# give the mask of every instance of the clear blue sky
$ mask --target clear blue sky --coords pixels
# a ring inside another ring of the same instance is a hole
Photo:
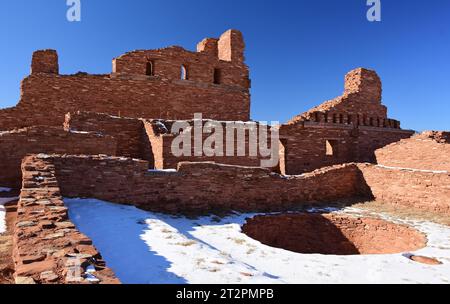
[[[450,129],[450,0],[382,0],[382,23],[369,23],[366,18],[366,0],[226,0],[82,0],[82,22],[70,24],[66,19],[66,0],[2,0],[0,4],[0,108],[16,105],[20,94],[19,87],[21,79],[28,74],[32,52],[37,49],[53,48],[59,51],[61,73],[84,71],[91,73],[110,73],[111,59],[126,51],[137,49],[149,49],[178,44],[193,51],[198,41],[205,37],[216,37],[229,28],[240,29],[244,34],[247,45],[247,62],[251,69],[252,86],[252,118],[258,120],[273,120],[284,121],[324,101],[342,94],[344,74],[357,66],[375,69],[382,78],[384,86],[383,101],[389,108],[389,117],[401,120],[404,128],[420,130],[430,129],[441,130]]]

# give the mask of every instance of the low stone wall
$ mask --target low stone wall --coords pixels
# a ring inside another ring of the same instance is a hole
[[[370,189],[371,194],[376,200],[390,204],[397,204],[409,208],[414,208],[428,212],[443,213],[450,214],[450,173],[438,173],[430,171],[425,171],[385,167],[366,164],[357,165],[361,171],[365,182]]]
[[[117,141],[117,155],[134,158],[145,159],[143,155],[144,144],[149,144],[147,139],[143,142],[144,137],[143,122],[139,119],[119,117],[103,114],[87,112],[66,113],[64,125],[65,130],[99,133],[114,137]]]
[[[68,211],[63,202],[55,175],[55,167],[44,158],[26,157],[22,166],[23,174],[23,186],[20,197],[14,235],[13,255],[15,266],[15,278],[17,283],[110,283],[119,283],[110,269],[106,267],[102,257],[93,245],[90,239],[78,231],[68,217]],[[96,272],[87,273],[89,269]]]
[[[10,187],[19,188],[21,183],[21,172],[20,167],[22,159],[29,154],[45,153],[72,154],[97,154],[116,155],[116,140],[110,136],[91,133],[86,133],[66,132],[62,128],[52,127],[42,127],[39,126],[4,132],[0,132],[0,185]]]
[[[48,156],[47,160],[55,166],[57,180],[63,195],[69,197],[90,197],[113,202],[133,205],[146,210],[174,213],[202,213],[219,210],[258,211],[276,211],[294,207],[304,203],[328,202],[357,196],[361,193],[360,182],[360,174],[356,165],[350,164],[327,168],[300,176],[285,177],[261,168],[231,166],[212,163],[180,163],[176,172],[148,171],[148,162],[124,158],[96,156]],[[40,160],[35,155],[34,160]],[[35,161],[29,158],[28,162]]]
[[[189,150],[191,155],[175,156],[172,150],[172,146],[176,138],[181,135],[180,132],[173,133],[172,127],[176,121],[162,120],[147,120],[145,123],[145,129],[152,146],[156,169],[176,169],[179,162],[213,162],[230,165],[240,166],[259,167],[263,166],[263,160],[269,160],[271,157],[262,157],[260,150],[256,151],[256,155],[250,156],[249,154],[251,143],[260,148],[258,135],[263,131],[267,133],[267,141],[263,147],[272,148],[272,138],[271,130],[267,126],[252,122],[246,123],[242,122],[201,120],[203,121],[182,121],[194,129],[196,125],[201,131],[210,123],[209,127],[214,126],[221,126],[222,133],[213,128],[210,133],[201,133],[200,135],[182,130],[188,134],[187,138],[191,145]],[[214,134],[220,134],[217,138],[218,142],[214,142],[213,146],[219,147],[214,156],[208,156],[204,149],[211,147],[211,136]],[[201,138],[202,148],[198,156],[195,150],[196,135]],[[228,142],[227,134],[233,134],[234,141]],[[245,155],[241,156],[238,152],[238,147],[242,147]],[[274,151],[277,151],[279,143],[276,139]],[[250,129],[256,137],[255,139],[251,138],[250,133]],[[233,152],[231,157],[227,155],[229,150]],[[272,166],[277,167],[278,162]],[[223,156],[218,156],[221,152]]]
[[[267,245],[305,254],[355,255],[360,254],[390,254],[416,251],[425,247],[427,242],[426,237],[414,229],[409,227],[374,218],[360,218],[336,214],[310,214],[299,213],[291,214],[259,216],[249,219],[242,229],[245,234]]]
[[[368,162],[375,163],[375,151],[385,146],[402,139],[411,137],[415,133],[412,131],[389,128],[382,128],[363,126],[356,127],[350,124],[302,122],[301,123],[282,125],[280,129],[280,133],[281,141],[284,147],[285,160],[285,172],[290,175],[299,174],[312,171],[322,167],[345,163],[356,162]]]
[[[435,132],[429,131],[413,136],[412,138],[401,140],[375,152],[377,161],[377,163],[385,166],[406,168],[424,170],[445,171],[450,172],[450,149],[449,132]]]

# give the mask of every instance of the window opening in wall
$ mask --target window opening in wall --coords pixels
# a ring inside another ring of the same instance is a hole
[[[182,65],[181,68],[181,79],[184,80],[188,80],[189,78],[188,70],[186,66],[184,65]]]
[[[221,69],[215,68],[214,71],[214,84],[221,84],[222,82],[222,73]]]
[[[337,147],[338,141],[336,140],[326,140],[326,156],[336,156],[337,154]]]
[[[315,122],[319,122],[319,115],[316,111],[314,114],[314,116]]]
[[[154,62],[152,61],[147,61],[146,66],[146,75],[149,76],[154,76]]]
[[[279,144],[279,154],[280,158],[279,162],[280,172],[282,175],[287,175],[286,165],[287,153],[288,153],[287,146],[287,140],[285,139],[280,139]]]

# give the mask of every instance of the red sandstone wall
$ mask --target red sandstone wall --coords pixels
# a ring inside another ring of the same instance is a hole
[[[331,125],[314,125],[310,124],[306,125],[297,124],[295,125],[283,125],[280,130],[280,135],[284,147],[286,174],[290,175],[301,174],[305,172],[309,172],[319,168],[331,165],[350,162],[356,158],[355,152],[354,139],[352,136],[353,128],[349,126],[338,126],[334,127]],[[336,142],[336,144],[333,156],[326,155],[326,140],[331,140]]]
[[[353,162],[365,162],[376,163],[375,151],[392,143],[394,143],[404,139],[410,138],[414,133],[414,131],[408,130],[395,129],[387,128],[365,127],[360,126],[357,132],[358,135],[355,141],[354,145],[356,149],[357,157]]]
[[[178,157],[173,154],[172,145],[176,137],[180,135],[179,133],[172,133],[171,131],[174,121],[146,121],[146,126],[147,132],[153,148],[153,153],[155,157],[155,168],[160,169],[176,169],[179,162],[214,162],[224,164],[255,167],[261,167],[261,161],[264,159],[270,159],[270,157],[262,157],[258,150],[257,156],[250,156],[249,152],[250,142],[249,130],[245,130],[244,141],[239,144],[245,143],[245,156],[238,156],[238,136],[235,130],[234,151],[233,156],[226,156],[227,147],[226,134],[226,122],[220,122],[223,129],[222,151],[225,155],[221,156],[208,156],[204,153],[200,156],[195,156],[194,143],[194,133],[191,133],[191,156],[182,156]],[[267,147],[271,147],[271,137],[270,130],[263,130],[268,132]],[[202,143],[205,144],[206,139],[213,134],[202,134]],[[262,128],[257,124],[255,128],[257,132]],[[193,127],[194,121],[188,121],[189,125]],[[202,126],[209,122],[203,119]],[[162,125],[164,130],[160,130]],[[258,137],[255,141],[259,142]]]
[[[62,128],[38,127],[34,127],[6,132],[0,132],[0,184],[5,186],[20,187],[21,181],[21,174],[20,165],[23,158],[28,154],[44,153],[75,154],[99,154],[116,155],[116,140],[110,137],[93,134],[81,134],[69,132],[65,132]]]
[[[450,213],[450,173],[439,173],[423,172],[410,170],[390,169],[372,165],[364,165],[362,164],[358,166],[362,172],[363,177],[371,192],[375,199],[390,204],[397,204],[409,208],[413,208],[429,212],[444,213]]]
[[[32,74],[22,81],[21,99],[15,110],[0,110],[0,131],[35,125],[60,125],[65,114],[69,112],[86,111],[137,118],[160,119],[193,119],[194,113],[202,113],[205,118],[220,120],[241,120],[246,121],[250,119],[250,84],[248,67],[244,64],[244,43],[241,32],[230,30],[217,40],[211,39],[207,40],[207,45],[199,44],[199,52],[191,52],[179,47],[129,52],[113,60],[113,73],[109,75],[90,75],[83,73],[72,75],[58,75],[59,70],[57,53],[53,49],[34,52],[32,64]],[[181,66],[187,69],[187,79],[181,79]]]
[[[15,128],[36,125],[48,125],[57,126],[63,123],[65,114],[69,112],[86,111],[136,118],[193,119],[195,113],[202,113],[205,118],[224,120],[249,120],[250,98],[248,90],[220,85],[208,84],[200,84],[194,81],[158,79],[133,80],[129,79],[115,78],[108,75],[101,76],[83,75],[64,76],[51,74],[39,74],[30,76],[22,82],[22,98],[16,111],[8,111],[0,110],[0,130],[7,130]]]
[[[359,125],[380,127],[387,126],[394,128],[400,128],[399,122],[387,119],[387,108],[381,104],[382,90],[382,85],[379,77],[376,72],[361,68],[358,68],[348,73],[345,78],[345,90],[343,95],[328,101],[292,119],[289,123],[295,123],[301,121],[307,121],[345,123]]]
[[[450,144],[444,132],[425,132],[425,133],[417,135],[409,139],[406,139],[388,146],[375,152],[378,164],[391,167],[396,167],[426,170],[445,171],[450,172]]]
[[[358,254],[392,254],[401,252],[414,251],[424,248],[427,242],[426,237],[412,228],[373,218],[359,218],[334,214],[311,214],[295,213],[270,216],[257,216],[249,220],[242,228],[243,232],[252,238],[270,246],[305,254],[353,255]]]
[[[140,120],[136,119],[116,117],[112,115],[86,112],[67,113],[64,125],[65,130],[67,130],[98,133],[114,137],[117,141],[117,148],[116,155],[142,159],[153,159],[151,158],[144,158],[143,135],[144,137],[143,122]]]
[[[304,122],[301,123],[282,125],[280,129],[280,135],[283,146],[285,155],[283,158],[285,162],[286,174],[294,175],[312,171],[319,168],[339,164],[353,162],[375,162],[375,150],[389,144],[411,136],[414,132],[396,129],[368,127],[361,126],[358,128],[348,125],[328,123],[320,123]],[[333,144],[333,156],[327,155],[326,145],[327,140]]]
[[[23,185],[18,205],[18,209],[13,241],[13,257],[15,265],[15,277],[17,281],[27,281],[31,280],[36,283],[53,284],[67,283],[72,284],[86,284],[86,270],[88,266],[94,266],[96,271],[94,275],[100,283],[113,284],[119,282],[111,270],[107,268],[101,256],[88,237],[80,233],[69,219],[67,209],[64,205],[55,176],[54,166],[47,160],[28,157],[24,161],[23,168]],[[77,260],[78,265],[74,264],[74,260]]]
[[[271,211],[285,209],[305,202],[327,202],[359,195],[359,172],[354,164],[323,169],[306,175],[286,178],[265,169],[222,165],[210,163],[181,163],[177,172],[148,172],[148,162],[110,157],[80,156],[55,156],[50,159],[56,169],[56,176],[63,195],[70,197],[91,197],[114,202],[135,205],[143,209],[166,212],[207,212],[211,210]]]

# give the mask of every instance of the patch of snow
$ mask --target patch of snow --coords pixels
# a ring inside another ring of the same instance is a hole
[[[6,232],[6,223],[5,219],[6,213],[6,209],[4,206],[5,204],[18,199],[18,197],[2,198],[0,196],[0,234]]]
[[[0,193],[3,192],[9,192],[13,189],[10,188],[0,187]]]
[[[92,283],[97,283],[101,281],[95,276],[96,268],[92,265],[90,265],[86,270],[86,280]]]
[[[68,132],[75,134],[90,134],[90,132],[86,131],[81,131],[71,130]]]
[[[148,170],[148,172],[153,173],[175,173],[178,171],[175,169],[164,169],[160,170],[154,169],[150,169],[152,170]]]
[[[386,169],[397,170],[402,170],[414,172],[432,173],[437,174],[446,174],[450,173],[449,171],[445,171],[429,170],[425,170],[409,168],[397,167],[393,167],[381,165],[376,165],[377,167]]]
[[[444,264],[436,266],[420,264],[405,258],[404,253],[387,255],[340,256],[313,254],[301,254],[267,246],[242,234],[241,227],[245,220],[257,214],[234,214],[221,219],[213,216],[209,216],[192,219],[143,211],[131,206],[118,205],[92,199],[65,199],[72,220],[82,232],[91,237],[106,261],[122,282],[129,283],[308,283],[450,283],[450,227],[427,222],[398,220],[382,214],[382,218],[395,222],[409,225],[426,234],[429,242],[425,248],[412,254],[438,258]],[[371,216],[369,212],[353,208],[347,208],[337,212],[359,216]],[[330,211],[336,211],[332,209],[324,209]]]

